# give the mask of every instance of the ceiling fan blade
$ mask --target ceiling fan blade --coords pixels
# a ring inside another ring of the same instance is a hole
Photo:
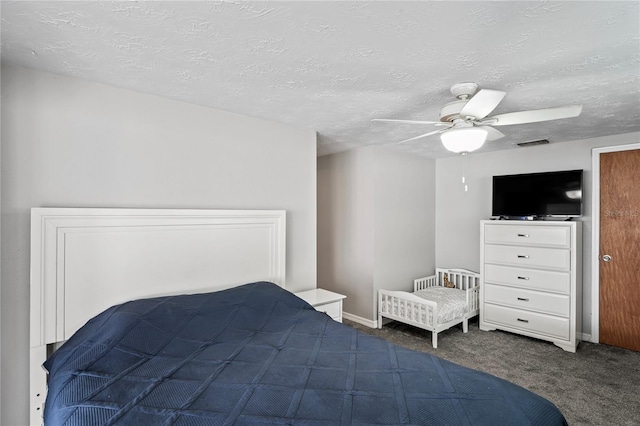
[[[476,127],[481,128],[487,131],[487,137],[486,141],[492,141],[505,137],[503,133],[496,129],[490,126],[478,126]]]
[[[383,122],[397,122],[401,123],[418,124],[425,124],[444,125],[449,125],[448,123],[444,123],[439,121],[421,121],[409,120],[389,119],[372,119],[372,121]]]
[[[476,119],[481,119],[485,117],[495,109],[502,100],[506,94],[506,92],[488,89],[482,89],[470,99],[461,110],[459,114],[461,118],[472,117]]]
[[[401,144],[404,143],[418,139],[429,136],[435,134],[444,132],[444,131],[448,129],[440,129],[442,130],[438,130],[430,132],[408,139],[398,142],[397,143],[397,144]]]
[[[487,118],[480,123],[485,124],[489,124],[493,126],[497,126],[521,124],[532,123],[559,119],[570,118],[579,116],[582,110],[582,105],[572,105],[574,106],[569,106],[536,110],[517,112],[512,113],[500,114]]]

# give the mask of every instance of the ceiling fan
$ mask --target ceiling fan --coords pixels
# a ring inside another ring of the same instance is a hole
[[[392,122],[416,124],[430,124],[443,128],[429,132],[398,142],[404,143],[439,133],[444,147],[453,152],[462,153],[470,152],[479,148],[487,141],[497,140],[505,136],[502,132],[493,127],[539,122],[580,116],[582,105],[575,105],[560,107],[500,114],[489,116],[505,96],[506,92],[488,89],[479,90],[476,83],[468,82],[456,84],[451,87],[451,92],[458,100],[446,104],[440,112],[440,121],[426,121],[383,119],[373,119],[372,121]]]

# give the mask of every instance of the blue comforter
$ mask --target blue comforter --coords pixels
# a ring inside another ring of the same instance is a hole
[[[91,320],[44,364],[50,375],[45,411],[45,425],[221,425],[225,424],[386,425],[415,424],[442,425],[562,425],[567,423],[558,409],[548,401],[507,381],[451,363],[431,355],[405,349],[332,320],[292,294],[271,283],[260,282],[214,293],[137,300],[113,307]]]

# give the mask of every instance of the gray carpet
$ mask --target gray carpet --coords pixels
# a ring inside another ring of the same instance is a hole
[[[438,349],[432,349],[430,332],[393,321],[379,330],[370,328],[345,320],[345,323],[369,334],[378,336],[404,347],[433,354],[450,361],[504,378],[536,393],[553,402],[562,412],[570,425],[640,425],[640,353],[604,345],[582,342],[575,354],[569,353],[550,343],[500,331],[485,332],[479,330],[477,318],[469,324],[469,333],[463,334],[461,325],[438,334]]]

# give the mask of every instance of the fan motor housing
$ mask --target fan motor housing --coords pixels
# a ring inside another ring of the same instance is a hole
[[[458,100],[446,104],[440,111],[440,121],[445,122],[452,122],[454,119],[459,118],[459,114],[462,109],[468,101],[466,100]]]

